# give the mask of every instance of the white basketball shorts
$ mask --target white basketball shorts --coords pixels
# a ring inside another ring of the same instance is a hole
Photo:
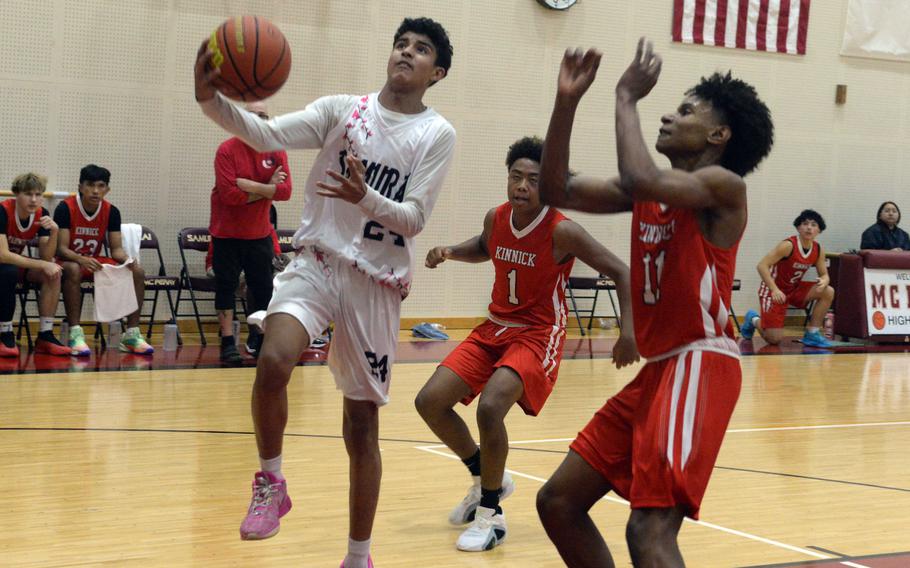
[[[370,277],[354,268],[350,262],[313,247],[306,247],[274,280],[274,293],[268,308],[268,314],[285,313],[293,316],[301,322],[311,339],[320,336],[332,320],[336,324],[329,352],[328,364],[339,390],[349,399],[371,401],[381,406],[387,403],[393,363],[396,355],[400,316],[401,297],[398,291],[375,283]]]

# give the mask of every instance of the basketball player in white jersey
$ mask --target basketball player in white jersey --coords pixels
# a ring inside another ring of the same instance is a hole
[[[298,257],[275,279],[275,290],[264,323],[265,335],[252,394],[252,408],[261,468],[254,476],[252,502],[241,526],[242,539],[263,539],[279,531],[279,518],[292,507],[281,470],[282,440],[288,414],[287,385],[302,350],[334,320],[336,329],[329,356],[329,367],[344,398],[343,435],[350,461],[349,545],[343,568],[365,568],[373,565],[368,552],[382,474],[378,440],[378,408],[387,403],[399,327],[400,303],[409,292],[414,263],[414,238],[424,227],[435,203],[454,152],[455,132],[449,122],[422,102],[425,90],[445,77],[451,64],[452,48],[444,28],[431,19],[405,19],[396,32],[387,66],[387,80],[381,91],[361,96],[342,95],[320,98],[302,110],[265,120],[228,102],[211,84],[217,73],[211,65],[212,54],[202,45],[195,66],[196,99],[208,117],[258,150],[321,148],[308,179],[301,226],[294,236]]]

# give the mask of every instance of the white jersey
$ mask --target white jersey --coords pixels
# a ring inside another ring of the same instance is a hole
[[[409,293],[415,257],[414,238],[424,227],[434,206],[454,153],[455,130],[447,120],[430,108],[418,114],[401,114],[384,108],[378,101],[379,92],[364,96],[339,95],[320,98],[302,110],[265,121],[233,105],[220,95],[200,104],[206,115],[259,151],[293,148],[321,148],[306,183],[304,209],[300,226],[295,235],[295,247],[314,246],[344,259],[379,283],[397,289],[403,298]],[[349,154],[359,157],[366,167],[365,180],[370,189],[358,204],[318,195],[316,182],[338,184],[324,172],[329,169],[347,175],[344,159]]]

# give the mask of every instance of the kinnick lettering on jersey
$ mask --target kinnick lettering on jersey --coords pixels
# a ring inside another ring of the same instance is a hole
[[[530,267],[535,267],[534,261],[537,255],[536,254],[523,251],[506,248],[501,246],[497,246],[496,250],[495,259]]]
[[[797,270],[807,270],[813,267],[814,266],[813,264],[809,264],[797,262],[793,262],[793,268]]]
[[[364,179],[367,184],[385,197],[399,203],[403,201],[410,174],[405,175],[402,180],[401,173],[395,168],[384,165],[378,162],[371,162],[364,158],[362,161],[366,169],[364,173]],[[339,162],[342,175],[348,176],[345,160],[347,154],[347,150],[342,150],[339,154]],[[401,185],[397,184],[401,181]]]
[[[82,236],[99,236],[101,231],[96,227],[83,227],[79,226],[81,227],[76,227],[75,235]]]
[[[639,240],[647,244],[656,244],[662,241],[670,240],[673,236],[675,229],[675,220],[671,220],[668,224],[653,224],[640,222],[640,231]]]

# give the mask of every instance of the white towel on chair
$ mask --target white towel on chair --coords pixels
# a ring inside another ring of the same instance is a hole
[[[94,316],[96,322],[107,322],[116,321],[125,316],[136,311],[138,307],[132,272],[129,266],[134,260],[130,259],[120,265],[103,265],[102,269],[94,273]]]
[[[127,256],[132,259],[138,264],[140,256],[140,248],[142,237],[142,227],[140,224],[126,223],[121,225],[122,245]]]

